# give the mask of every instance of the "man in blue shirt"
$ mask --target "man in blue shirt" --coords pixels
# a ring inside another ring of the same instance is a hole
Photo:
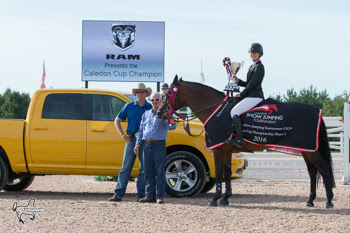
[[[136,100],[125,105],[116,118],[114,122],[117,129],[122,138],[126,141],[123,160],[122,168],[118,175],[117,185],[114,191],[114,196],[108,200],[111,201],[121,201],[123,196],[125,193],[130,176],[136,157],[136,155],[133,150],[135,146],[136,142],[136,134],[139,130],[141,119],[144,112],[152,108],[152,105],[146,101],[146,97],[150,96],[152,89],[146,87],[143,83],[139,83],[137,87],[132,89],[133,94],[136,96]],[[139,173],[137,180],[137,201],[138,201],[145,196],[145,181],[143,167],[143,147],[140,148],[140,153],[138,154],[140,162]],[[128,121],[127,129],[125,133],[120,123],[127,119]]]
[[[137,154],[141,153],[140,148],[144,144],[144,167],[146,182],[146,197],[140,200],[140,202],[156,202],[156,198],[158,204],[164,203],[165,189],[165,184],[166,180],[165,175],[166,147],[166,141],[168,130],[174,130],[177,126],[174,119],[171,120],[171,124],[168,124],[167,120],[164,120],[157,118],[157,110],[161,102],[161,95],[157,92],[151,96],[152,109],[144,113],[141,120],[140,129],[137,136],[136,144],[134,149],[134,153]]]

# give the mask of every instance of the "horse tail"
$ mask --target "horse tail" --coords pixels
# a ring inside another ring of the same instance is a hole
[[[318,149],[321,155],[328,165],[329,169],[328,168],[329,176],[330,178],[332,183],[332,187],[334,187],[336,186],[333,172],[333,164],[330,150],[326,127],[324,122],[322,118],[321,121],[321,122],[319,134],[319,149]]]

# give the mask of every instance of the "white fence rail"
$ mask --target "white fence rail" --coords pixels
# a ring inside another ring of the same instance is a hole
[[[266,152],[259,152],[254,154],[248,153],[242,153],[247,157],[248,165],[247,169],[245,171],[245,178],[264,179],[309,179],[309,177],[305,162],[301,156],[292,156],[280,153]],[[334,174],[336,179],[344,178],[344,160],[345,150],[344,123],[342,117],[323,117],[326,125],[329,138],[335,138],[338,140],[330,142],[330,147],[333,151],[338,150],[332,154]]]
[[[309,179],[309,178],[305,162],[301,156],[292,156],[281,153],[259,152],[260,153],[255,152],[254,154],[248,153],[242,153],[247,157],[248,165],[247,169],[244,171],[245,175],[245,178],[264,179]],[[336,140],[332,139],[330,142],[330,148],[332,149],[333,171],[336,179],[343,179],[343,184],[348,184],[350,180],[350,154],[349,150],[350,138],[349,139],[350,131],[350,108],[348,103],[344,103],[344,117],[325,117],[323,118],[325,122],[329,139],[336,138]],[[178,112],[185,114],[190,114],[191,110],[188,108]]]

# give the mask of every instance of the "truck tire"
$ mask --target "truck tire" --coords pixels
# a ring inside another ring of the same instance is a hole
[[[205,184],[201,192],[202,193],[206,193],[210,191],[215,185],[215,178],[212,178],[210,177],[208,182],[206,183]]]
[[[178,151],[172,153],[167,156],[165,168],[166,170],[166,193],[173,197],[191,197],[196,195],[201,192],[205,184],[206,180],[206,171],[204,166],[201,160],[194,154],[189,152],[183,151]]]
[[[7,191],[21,191],[25,189],[31,185],[34,179],[34,176],[32,175],[26,175],[24,176],[18,177],[12,181],[8,180],[4,188],[3,189]]]
[[[1,155],[0,156],[0,191],[4,188],[8,180],[9,172],[7,163],[5,161]]]

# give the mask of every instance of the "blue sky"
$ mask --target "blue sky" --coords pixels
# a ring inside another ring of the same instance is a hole
[[[32,94],[41,86],[42,60],[46,62],[46,86],[57,88],[81,88],[86,85],[81,80],[82,28],[82,20],[149,21],[165,21],[165,81],[171,83],[176,73],[185,80],[200,82],[200,65],[202,60],[206,84],[222,91],[227,82],[226,72],[222,64],[222,59],[227,56],[234,61],[245,61],[246,65],[237,75],[245,81],[247,69],[251,63],[247,50],[252,42],[260,42],[264,48],[264,55],[262,59],[266,71],[263,87],[266,98],[270,95],[283,94],[292,87],[296,90],[307,88],[312,84],[320,91],[326,89],[331,97],[344,91],[350,91],[350,68],[348,56],[350,52],[350,2],[343,0],[324,1],[320,0],[304,1],[197,1],[143,1],[139,0],[129,1],[73,1],[26,1],[12,0],[1,3],[0,14],[1,25],[0,52],[0,94],[8,88]],[[130,91],[137,83],[103,82],[89,82],[89,88]],[[156,83],[146,83],[146,85],[156,89]]]

